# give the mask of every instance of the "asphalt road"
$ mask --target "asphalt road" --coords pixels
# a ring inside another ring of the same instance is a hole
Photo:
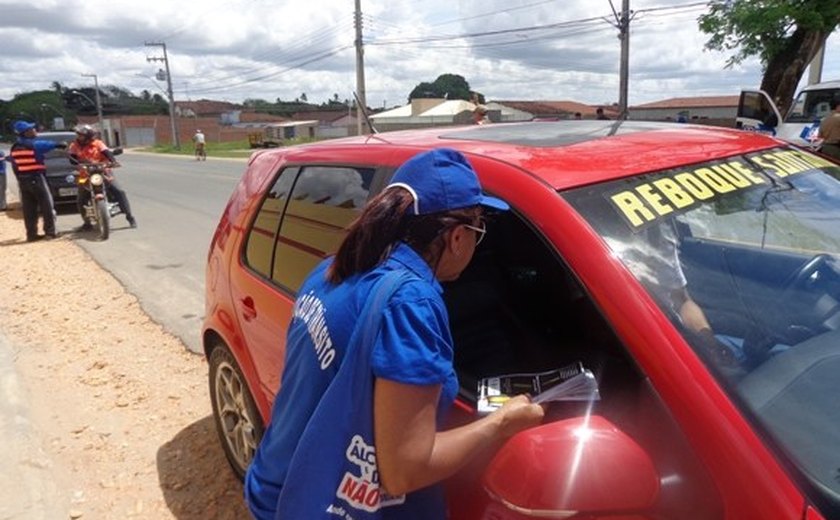
[[[128,195],[139,228],[131,229],[122,214],[113,218],[111,237],[106,241],[99,241],[94,234],[73,234],[73,239],[138,298],[143,308],[153,319],[182,340],[190,351],[201,352],[200,333],[204,312],[204,280],[206,256],[211,238],[222,211],[247,164],[247,159],[225,159],[209,157],[206,161],[199,162],[189,157],[169,156],[128,151],[119,157],[122,167],[116,170],[117,177]],[[75,213],[61,213],[58,218],[57,229],[59,233],[69,233],[81,224],[81,218]]]

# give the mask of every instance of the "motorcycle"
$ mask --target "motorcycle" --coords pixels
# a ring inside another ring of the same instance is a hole
[[[118,204],[110,200],[108,187],[113,176],[112,169],[119,166],[119,163],[110,163],[78,163],[78,175],[77,182],[79,189],[87,192],[86,202],[82,206],[86,220],[93,223],[101,240],[108,240],[110,233],[110,218],[122,212]],[[116,156],[121,153],[121,149],[112,150]]]

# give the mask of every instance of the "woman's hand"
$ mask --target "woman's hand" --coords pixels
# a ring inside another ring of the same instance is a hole
[[[374,390],[374,423],[377,464],[382,485],[390,494],[397,495],[411,492],[443,480],[459,470],[484,449],[498,447],[506,439],[522,430],[539,424],[544,416],[543,406],[531,403],[525,395],[513,397],[495,412],[465,425],[441,432],[437,432],[436,415],[441,389],[440,385],[418,386],[377,378]]]
[[[504,439],[508,438],[523,430],[540,424],[544,417],[545,411],[543,405],[531,403],[530,398],[526,395],[517,395],[508,400],[500,409],[495,411],[491,416],[498,416],[500,421],[499,432],[499,436]]]

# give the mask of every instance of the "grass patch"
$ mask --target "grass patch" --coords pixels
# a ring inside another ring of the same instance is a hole
[[[247,140],[236,141],[217,143],[206,142],[205,149],[208,156],[235,158],[245,158],[249,157],[253,150],[249,148],[249,144]],[[182,143],[180,149],[176,149],[173,145],[158,145],[145,148],[144,151],[156,153],[177,155],[194,156],[195,152],[194,145],[190,142]]]
[[[249,141],[245,140],[225,142],[206,142],[205,149],[208,157],[242,158],[246,158],[250,157],[251,153],[262,148],[250,148]],[[171,145],[160,145],[144,148],[143,151],[155,153],[190,156],[194,156],[195,152],[194,146],[192,142],[182,143],[180,149],[176,149]],[[320,139],[306,138],[295,138],[287,141],[283,146],[289,146],[317,141]]]

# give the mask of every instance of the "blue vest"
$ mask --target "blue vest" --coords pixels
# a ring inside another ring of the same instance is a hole
[[[321,263],[301,286],[287,336],[286,362],[280,388],[273,407],[272,418],[246,476],[245,491],[249,507],[256,519],[292,518],[344,518],[345,512],[354,519],[393,518],[443,518],[445,509],[442,489],[436,485],[402,497],[380,497],[373,438],[373,378],[382,377],[408,384],[442,384],[440,416],[451,404],[457,391],[457,380],[452,367],[452,343],[441,289],[427,264],[409,247],[401,243],[383,265],[334,286],[323,278],[331,259]],[[415,323],[425,324],[419,331]]]

